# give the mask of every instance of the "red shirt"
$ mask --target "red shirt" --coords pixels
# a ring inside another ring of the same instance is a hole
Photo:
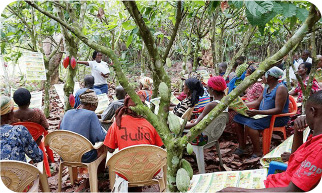
[[[288,186],[291,181],[299,188],[304,191],[309,191],[313,189],[319,182],[321,178],[322,174],[322,134],[313,137],[305,143],[300,146],[290,157],[288,164],[287,170],[285,172],[271,175],[268,176],[264,183],[265,183],[266,188],[275,187],[284,187]]]
[[[119,148],[119,150],[123,149],[123,148],[135,145],[144,144],[149,144],[158,146],[162,146],[163,143],[159,135],[155,129],[146,119],[142,118],[135,118],[131,116],[127,115],[123,115],[121,122],[121,128],[118,127],[115,122],[111,125],[108,131],[104,141],[104,145],[108,146],[109,148],[114,149]]]

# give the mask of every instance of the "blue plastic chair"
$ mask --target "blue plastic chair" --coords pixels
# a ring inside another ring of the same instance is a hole
[[[276,169],[277,170],[286,171],[287,167],[287,164],[275,161],[271,161],[269,165],[268,171],[268,175],[273,174],[275,174]]]

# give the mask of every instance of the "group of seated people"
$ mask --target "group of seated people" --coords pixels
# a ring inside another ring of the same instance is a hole
[[[98,103],[99,90],[93,89],[94,77],[86,76],[84,80],[86,87],[76,92],[74,109],[68,110],[62,118],[59,129],[72,131],[84,136],[93,144],[104,141],[104,144],[111,153],[116,149],[120,150],[126,147],[139,144],[149,144],[164,147],[162,140],[153,126],[143,117],[130,110],[135,104],[120,85],[115,88],[117,100],[112,102],[102,114],[100,119],[95,113]],[[245,154],[246,141],[245,132],[249,134],[253,147],[252,158],[261,157],[262,153],[259,137],[260,132],[269,126],[272,115],[287,113],[289,108],[289,95],[303,92],[299,87],[294,91],[289,92],[283,81],[279,81],[284,72],[278,67],[271,67],[262,78],[262,82],[257,82],[249,87],[245,94],[246,104],[251,110],[247,111],[248,117],[238,114],[234,114],[233,119],[238,140],[239,146],[234,153],[238,155]],[[322,170],[320,150],[322,146],[321,136],[322,130],[319,126],[322,122],[322,91],[318,91],[320,87],[315,80],[312,87],[312,95],[308,100],[305,108],[306,117],[299,117],[294,123],[296,137],[307,124],[313,131],[313,137],[301,146],[297,142],[298,150],[291,155],[287,171],[281,174],[271,175],[265,183],[265,187],[284,187],[280,190],[301,190],[306,191],[314,188],[321,177]],[[35,162],[42,161],[43,155],[37,144],[41,139],[34,141],[27,129],[23,125],[12,126],[11,123],[25,121],[38,123],[48,130],[49,125],[42,110],[29,108],[31,96],[27,89],[21,88],[14,93],[13,98],[19,108],[14,112],[13,107],[13,102],[11,98],[3,96],[1,98],[1,155],[0,159],[26,161],[26,155]],[[236,68],[236,73],[231,75],[228,82],[221,76],[210,77],[205,86],[197,77],[190,77],[184,81],[181,100],[173,109],[173,113],[180,118],[187,109],[196,107],[201,102],[203,110],[196,119],[186,124],[185,129],[194,127],[218,104],[225,95],[230,83],[235,87],[241,82],[241,78],[248,76],[256,70],[256,65],[244,63],[241,57]],[[140,86],[138,93],[142,102],[152,100],[152,78],[143,77],[139,80]],[[302,78],[305,85],[307,85],[308,75],[311,69],[310,64],[305,62],[299,65],[298,73]],[[87,163],[94,161],[98,156],[97,150],[91,150],[83,155],[82,162]],[[284,126],[289,121],[289,117],[278,117],[275,122],[275,126]],[[111,125],[104,127],[104,121],[114,119]],[[252,119],[253,115],[269,115],[259,119]],[[228,189],[222,191],[245,191],[241,189]],[[209,97],[209,102],[200,101],[204,97]],[[322,68],[322,58],[319,64]]]

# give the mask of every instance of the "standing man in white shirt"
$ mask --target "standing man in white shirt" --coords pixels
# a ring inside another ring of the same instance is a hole
[[[312,58],[309,56],[311,55],[310,51],[306,50],[305,49],[302,53],[302,55],[300,59],[299,58],[298,63],[299,65],[305,62],[311,63],[312,65]]]
[[[77,63],[82,64],[83,64],[90,67],[92,71],[91,72],[91,73],[94,78],[94,88],[99,89],[100,89],[102,93],[108,93],[108,87],[106,79],[108,76],[110,72],[110,71],[106,62],[102,61],[102,53],[100,52],[94,51],[93,54],[92,59],[93,57],[93,61],[77,61]]]

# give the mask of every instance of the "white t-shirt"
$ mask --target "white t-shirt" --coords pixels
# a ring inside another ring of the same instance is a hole
[[[89,66],[91,69],[92,70],[91,73],[94,78],[94,85],[96,86],[100,85],[107,84],[106,78],[105,78],[100,74],[102,73],[106,74],[111,72],[110,71],[108,67],[106,62],[102,61],[99,63],[98,64],[95,60],[93,61],[88,61],[89,65]]]
[[[302,64],[304,62],[307,62],[312,64],[312,58],[309,57],[305,60],[307,61],[303,61],[303,59],[301,58],[297,61],[298,65]]]

